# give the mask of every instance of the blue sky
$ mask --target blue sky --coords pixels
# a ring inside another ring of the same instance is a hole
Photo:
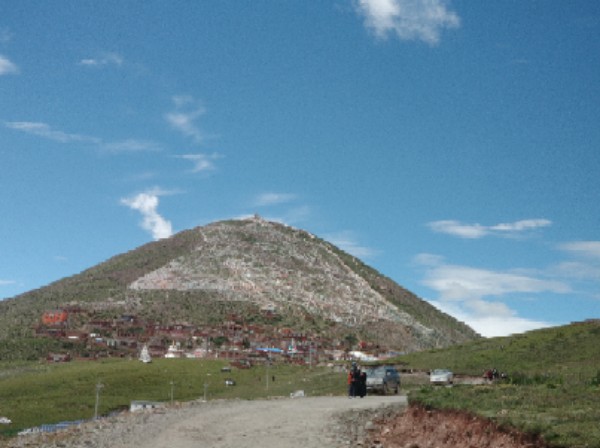
[[[3,1],[0,24],[0,298],[8,298],[78,272],[155,239],[218,220],[258,214],[309,231],[346,249],[400,284],[489,337],[600,317],[600,5],[595,1],[550,2],[501,0],[496,2],[424,0],[241,1],[71,1],[59,2]]]

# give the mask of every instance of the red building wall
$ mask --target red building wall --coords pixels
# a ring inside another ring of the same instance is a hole
[[[42,319],[42,323],[46,325],[55,325],[63,323],[67,321],[68,317],[68,313],[63,310],[57,310],[53,311],[48,311],[43,314]]]

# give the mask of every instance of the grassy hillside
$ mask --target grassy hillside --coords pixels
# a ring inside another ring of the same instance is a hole
[[[495,368],[508,374],[508,379],[492,384],[474,386],[462,385],[450,388],[425,386],[416,388],[410,395],[411,401],[438,408],[464,409],[492,419],[502,424],[515,426],[528,432],[540,434],[554,446],[575,447],[600,447],[600,330],[600,321],[590,322],[529,332],[521,335],[477,341],[443,350],[435,350],[403,356],[400,360],[405,367],[427,370],[440,367],[447,367],[459,374],[480,376],[487,369]]]

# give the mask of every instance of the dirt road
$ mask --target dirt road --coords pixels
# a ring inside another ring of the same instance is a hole
[[[367,423],[364,418],[365,410],[374,410],[391,407],[395,409],[406,407],[406,396],[369,396],[364,398],[327,397],[282,398],[273,400],[200,402],[158,413],[145,413],[129,414],[93,422],[58,436],[44,436],[38,440],[29,439],[15,440],[13,447],[24,446],[64,447],[71,448],[88,447],[109,448],[143,446],[147,448],[186,448],[190,447],[233,448],[324,448],[347,446],[358,426],[361,431]]]

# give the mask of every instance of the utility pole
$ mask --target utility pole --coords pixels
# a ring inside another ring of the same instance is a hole
[[[96,391],[95,410],[94,419],[96,419],[98,418],[98,414],[100,398],[100,392],[104,385],[99,382],[96,385]]]
[[[269,370],[271,358],[270,356],[270,352],[269,351],[266,363],[266,389],[268,393],[269,387]]]

